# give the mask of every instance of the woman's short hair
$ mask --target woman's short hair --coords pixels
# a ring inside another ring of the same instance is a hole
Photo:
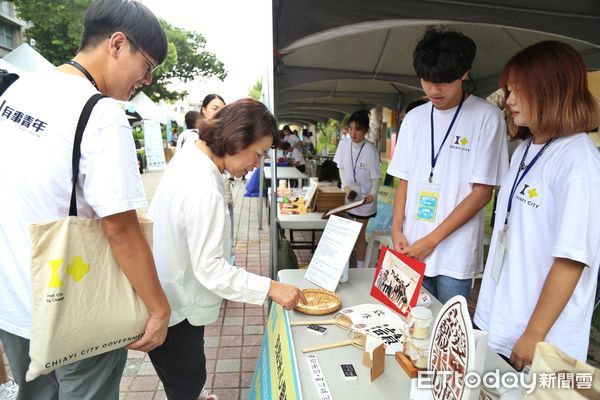
[[[417,45],[413,53],[413,66],[418,77],[427,81],[435,83],[448,83],[462,78],[463,75],[472,68],[472,64],[476,53],[476,44],[472,39],[460,32],[446,28],[429,28]]]
[[[598,124],[598,108],[588,88],[586,67],[579,53],[570,45],[556,41],[543,41],[523,49],[509,60],[501,73],[500,84],[507,99],[509,94],[508,84],[524,102],[531,117],[529,127],[516,127],[508,106],[504,107],[507,118],[507,124],[511,135],[523,138],[531,135],[531,131],[558,136],[564,136],[588,131]]]
[[[275,119],[271,113],[263,103],[247,98],[238,100],[220,109],[212,120],[199,119],[196,124],[201,138],[216,156],[235,155],[248,147],[253,143],[267,136],[273,137],[273,146],[277,146],[280,141]]]
[[[142,49],[160,65],[167,56],[168,42],[164,30],[156,16],[144,5],[138,1],[132,0],[95,0],[89,5],[84,16],[82,36],[80,46],[80,51],[95,47],[116,32],[122,32],[140,48]]]
[[[355,122],[356,125],[360,128],[366,131],[368,131],[370,122],[369,117],[369,112],[366,110],[360,110],[353,113],[352,113],[348,120],[347,125],[348,126],[349,126],[351,122]]]

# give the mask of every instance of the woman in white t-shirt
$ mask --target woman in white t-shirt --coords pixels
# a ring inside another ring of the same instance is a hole
[[[365,199],[365,204],[349,211],[348,216],[363,225],[356,243],[356,256],[358,269],[364,267],[366,252],[365,232],[368,220],[377,214],[377,196],[381,179],[379,153],[373,144],[365,139],[369,126],[369,116],[367,110],[360,110],[351,115],[348,124],[348,129],[351,140],[342,140],[333,160],[338,166],[342,189],[346,192],[345,204]]]
[[[495,226],[474,319],[476,325],[489,332],[489,346],[505,357],[519,370],[531,363],[536,343],[543,341],[550,342],[572,356],[582,360],[586,359],[600,257],[600,208],[596,205],[600,194],[600,155],[585,132],[598,124],[598,109],[588,89],[586,68],[578,52],[566,44],[553,41],[539,42],[519,52],[506,65],[501,76],[501,85],[505,92],[508,125],[512,132],[525,138],[513,155],[509,172],[504,181],[498,197]]]

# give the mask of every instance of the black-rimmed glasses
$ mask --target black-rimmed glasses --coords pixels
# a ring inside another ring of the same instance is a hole
[[[152,63],[149,59],[141,50],[135,43],[132,39],[126,36],[127,38],[136,50],[141,53],[144,58],[147,65],[147,71],[151,76],[155,70],[160,66]]]

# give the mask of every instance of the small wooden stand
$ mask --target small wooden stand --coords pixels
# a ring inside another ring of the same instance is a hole
[[[423,370],[414,366],[409,358],[401,352],[396,352],[395,357],[396,360],[411,379],[416,378],[418,374],[418,371]]]
[[[385,351],[383,341],[382,343],[374,349],[372,359],[369,352],[365,349],[363,352],[363,358],[362,362],[364,366],[370,368],[370,374],[371,382],[373,381],[383,374],[385,367]]]

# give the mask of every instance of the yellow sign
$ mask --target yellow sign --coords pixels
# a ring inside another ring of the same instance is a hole
[[[287,315],[282,307],[276,303],[272,303],[261,350],[257,363],[248,399],[263,400],[302,400],[297,367]]]

